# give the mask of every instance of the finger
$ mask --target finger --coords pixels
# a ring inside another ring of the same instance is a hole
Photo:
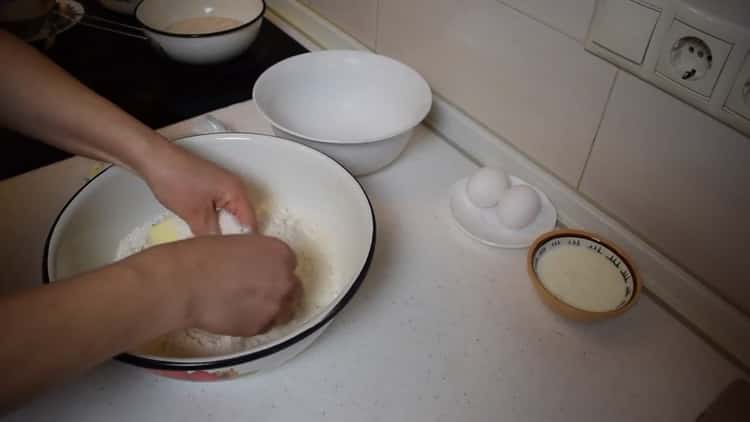
[[[290,321],[294,314],[294,308],[288,303],[284,303],[279,312],[275,317],[273,321],[274,325],[279,325],[284,324]]]
[[[286,243],[282,239],[275,238],[282,249],[282,258],[285,265],[292,270],[296,269],[298,263],[296,254],[294,250]]]
[[[237,336],[251,337],[260,334],[266,333],[274,327],[275,323],[273,315],[269,316],[266,316],[252,320],[245,319],[238,321],[233,325],[224,333],[216,333],[221,334]]]
[[[229,201],[225,208],[235,216],[240,224],[251,229],[253,233],[257,233],[257,219],[253,208],[248,198],[244,195],[240,195],[239,197]]]
[[[295,282],[292,287],[283,298],[281,310],[275,320],[277,324],[283,324],[291,321],[294,317],[300,305],[303,292],[302,284],[295,278]]]
[[[249,200],[245,194],[238,194],[234,196],[228,195],[230,196],[217,200],[216,203],[217,207],[225,210],[231,213],[237,220],[239,224],[250,229],[253,233],[257,232],[257,219],[253,208]]]
[[[195,236],[212,235],[221,234],[218,222],[218,216],[212,203],[209,207],[204,208],[190,218],[186,219],[192,231]]]
[[[272,314],[270,314],[266,321],[262,322],[258,331],[257,330],[257,334],[263,334],[271,330],[276,324],[276,315]]]

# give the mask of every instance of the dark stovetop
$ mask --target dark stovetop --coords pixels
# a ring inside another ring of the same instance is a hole
[[[272,65],[288,57],[308,51],[265,19],[257,39],[243,55],[229,62],[214,65],[196,66],[174,62],[156,52],[147,41],[85,26],[80,24],[59,35],[50,49],[42,52],[87,86],[116,104],[149,126],[159,128],[222,107],[252,98],[252,88],[259,75]],[[0,179],[10,177],[68,157],[67,153],[45,145],[13,132],[0,128],[0,137],[5,153],[0,154]],[[87,14],[131,25],[138,25],[133,18],[109,12],[94,1],[78,0],[86,9]]]

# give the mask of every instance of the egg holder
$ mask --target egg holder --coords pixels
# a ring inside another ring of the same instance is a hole
[[[497,216],[497,206],[482,208],[475,205],[468,196],[467,187],[470,177],[463,178],[454,184],[450,190],[450,196],[449,200],[451,212],[459,228],[468,236],[486,245],[502,248],[525,248],[531,245],[538,236],[555,228],[557,217],[556,210],[545,194],[540,190],[517,177],[509,175],[509,187],[523,185],[530,187],[539,195],[540,203],[539,213],[531,223],[520,229],[512,229],[505,226],[500,223]]]

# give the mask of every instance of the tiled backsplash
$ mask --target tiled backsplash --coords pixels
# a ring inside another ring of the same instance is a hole
[[[380,0],[379,26],[377,50],[412,65],[425,76],[436,91],[496,132],[508,139],[539,163],[553,171],[571,185],[576,185],[580,177],[615,75],[613,67],[582,49],[580,44],[494,0],[477,0],[465,2],[446,0]]]
[[[340,26],[345,31],[356,38],[371,49],[375,49],[377,29],[377,24],[378,2],[371,0],[305,0],[301,2],[306,4],[328,19]]]
[[[750,225],[750,140],[727,126],[629,74],[623,72],[619,75],[580,187],[582,192],[629,224],[644,237],[736,302],[750,308],[749,278],[745,265]]]
[[[746,312],[750,314],[750,291],[745,284],[749,279],[743,271],[743,249],[750,232],[750,139],[691,107],[584,51],[583,42],[596,0],[306,0],[307,5],[379,53],[392,56],[416,68],[427,78],[434,90],[573,187],[579,190]]]
[[[573,38],[582,42],[586,35],[593,13],[596,0],[507,0],[502,3],[515,8],[526,15],[543,23]]]

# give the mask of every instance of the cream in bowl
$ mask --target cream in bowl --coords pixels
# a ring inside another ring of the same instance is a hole
[[[240,55],[250,46],[257,36],[260,29],[265,8],[264,0],[246,0],[242,1],[226,0],[143,0],[135,9],[135,17],[142,26],[149,39],[169,57],[175,60],[192,64],[209,64],[225,61]]]
[[[573,230],[558,230],[544,234],[538,238],[529,250],[528,261],[528,271],[533,283],[544,302],[555,311],[565,316],[579,320],[594,320],[607,318],[619,315],[628,310],[635,302],[640,292],[641,284],[630,260],[613,245],[597,236],[583,231]]]

